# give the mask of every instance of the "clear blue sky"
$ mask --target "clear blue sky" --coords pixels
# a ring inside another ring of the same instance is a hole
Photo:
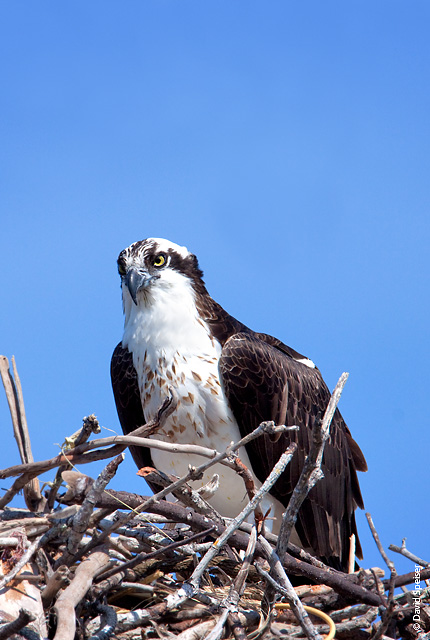
[[[340,404],[344,417],[367,457],[370,472],[361,476],[362,491],[385,546],[406,536],[409,548],[428,558],[429,373],[429,223],[430,5],[428,1],[296,2],[131,0],[127,3],[104,0],[60,2],[0,2],[1,111],[0,116],[1,281],[0,352],[16,358],[23,385],[35,459],[55,456],[64,437],[80,427],[82,416],[95,412],[104,426],[120,431],[108,378],[111,353],[122,334],[122,315],[116,257],[131,242],[150,236],[166,237],[197,253],[210,293],[231,313],[253,328],[275,335],[316,362],[331,389],[344,369],[351,373]],[[6,403],[0,393],[1,468],[19,461]],[[112,486],[145,491],[129,455]],[[360,513],[359,524],[367,566],[383,565]],[[395,557],[399,570],[409,570],[412,564]],[[95,465],[80,470],[95,475]]]

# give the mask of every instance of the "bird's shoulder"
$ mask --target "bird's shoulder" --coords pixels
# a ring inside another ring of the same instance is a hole
[[[241,366],[250,374],[254,373],[261,384],[267,384],[270,377],[273,385],[284,385],[289,381],[290,387],[290,393],[294,393],[294,387],[305,385],[307,393],[313,387],[315,395],[322,393],[325,398],[328,391],[320,372],[313,361],[276,338],[268,334],[255,332],[245,327],[245,328],[233,334],[225,341],[221,353],[221,366],[224,374],[227,375],[229,371],[239,373]],[[297,393],[301,394],[303,390],[297,389]]]
[[[329,403],[331,395],[319,369],[307,358],[278,339],[267,334],[250,331],[242,331],[230,336],[223,346],[219,364],[221,377],[230,403],[237,415],[242,415],[239,424],[245,432],[255,427],[264,420],[271,419],[278,424],[295,424],[301,427],[299,441],[303,439],[302,445],[306,449],[308,445],[309,433],[315,421],[322,419]],[[329,448],[346,451],[357,470],[364,471],[368,469],[363,453],[353,438],[339,411],[337,409],[332,422]]]

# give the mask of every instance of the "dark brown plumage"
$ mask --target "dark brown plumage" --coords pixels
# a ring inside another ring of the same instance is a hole
[[[263,421],[274,420],[276,424],[298,425],[301,430],[284,434],[275,442],[268,435],[255,440],[246,447],[253,471],[261,483],[265,480],[282,453],[291,441],[297,441],[298,449],[287,469],[270,492],[286,507],[298,478],[308,450],[311,430],[315,422],[322,418],[330,398],[330,393],[318,369],[303,364],[304,357],[272,336],[254,332],[231,316],[208,295],[197,260],[191,253],[185,257],[172,250],[170,258],[170,268],[176,269],[191,281],[195,295],[195,302],[200,319],[208,326],[212,337],[221,344],[222,350],[218,365],[220,382],[243,437]],[[296,525],[296,529],[304,548],[311,549],[314,554],[333,567],[346,571],[348,559],[350,534],[357,534],[354,511],[357,507],[364,508],[356,472],[368,469],[363,454],[351,435],[340,413],[337,409],[332,422],[330,437],[326,445],[322,468],[325,476],[311,491],[301,508]],[[120,421],[126,434],[145,422],[136,374],[131,353],[119,343],[114,352],[111,367],[113,389]],[[152,465],[150,450],[138,448],[131,451],[138,467]],[[142,247],[137,244],[131,246],[131,251],[141,251]],[[357,556],[361,558],[361,549],[357,536]]]
[[[297,425],[301,427],[299,431],[285,434],[274,443],[267,435],[248,444],[247,451],[256,474],[261,482],[265,479],[289,443],[293,441],[297,442],[298,449],[289,466],[270,492],[285,506],[297,481],[310,445],[311,430],[316,420],[321,420],[330,399],[330,394],[317,368],[312,369],[288,356],[289,348],[271,337],[263,334],[239,333],[229,338],[224,346],[220,362],[220,370],[233,413],[241,416],[239,426],[243,436],[264,420],[271,419],[278,424]],[[367,467],[363,454],[353,439],[338,409],[332,421],[330,436],[325,448],[322,467],[324,478],[311,490],[299,513],[296,529],[304,547],[313,549],[314,553],[324,561],[343,569],[347,566],[350,534],[357,534],[354,512],[356,507],[364,508],[356,471],[365,471]],[[283,402],[285,386],[288,392],[286,411]],[[357,536],[357,555],[361,558],[361,549]]]

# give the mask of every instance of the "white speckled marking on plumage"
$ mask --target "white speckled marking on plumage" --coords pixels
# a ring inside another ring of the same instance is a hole
[[[301,358],[296,358],[296,361],[302,364],[303,364],[309,368],[315,368],[315,363],[311,360],[308,358],[305,357]]]
[[[155,437],[184,444],[193,443],[222,451],[232,442],[240,439],[239,428],[229,408],[219,381],[218,364],[221,348],[218,342],[212,339],[207,326],[202,322],[197,313],[193,290],[188,279],[173,269],[166,269],[159,280],[152,286],[153,292],[138,292],[138,306],[133,303],[125,285],[123,293],[126,316],[123,343],[133,354],[133,360],[138,378],[146,421],[151,419],[165,398],[168,386],[174,386],[179,396],[178,407]],[[217,472],[220,477],[220,487],[210,501],[217,510],[227,517],[235,517],[246,504],[244,484],[237,474],[223,465],[214,465],[196,485],[201,487]],[[171,454],[153,449],[151,455],[156,467],[177,476],[186,475],[189,464],[198,465],[205,461],[200,456]],[[239,454],[244,463],[250,467],[247,452],[243,448]],[[264,508],[272,506],[273,500],[269,497]]]
[[[221,350],[220,344],[211,337],[208,327],[198,316],[193,289],[188,278],[175,270],[166,268],[161,277],[145,291],[138,292],[138,306],[133,303],[126,286],[122,287],[126,319],[122,345],[132,351],[134,365],[137,372],[143,407],[146,420],[152,419],[166,396],[168,386],[174,386],[179,396],[178,407],[154,437],[183,444],[191,443],[222,451],[232,442],[240,439],[239,428],[229,407],[219,379],[218,362]],[[210,501],[213,506],[226,517],[235,517],[246,504],[244,481],[233,471],[223,465],[214,465],[195,486],[204,486],[216,472],[220,477],[220,487]],[[199,456],[173,454],[152,449],[151,454],[155,467],[177,476],[186,475],[189,464],[198,466],[205,460]],[[277,519],[274,529],[278,528],[284,507],[275,499],[268,495],[262,504],[263,512],[272,507],[271,515]],[[246,466],[251,467],[247,453],[243,447],[238,453]],[[167,241],[163,241],[163,250],[167,249]]]

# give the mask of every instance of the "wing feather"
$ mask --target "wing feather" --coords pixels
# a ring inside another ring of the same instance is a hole
[[[111,361],[111,378],[114,397],[119,418],[124,434],[127,434],[146,423],[142,407],[137,375],[133,362],[132,354],[119,343],[114,350]],[[130,450],[136,464],[139,469],[145,466],[149,466],[154,467],[151,456],[150,449],[145,447],[135,447],[131,446]]]
[[[275,442],[268,436],[256,439],[246,447],[254,471],[260,481],[264,481],[282,453],[291,441],[296,441],[299,447],[289,466],[274,486],[271,493],[286,506],[302,469],[309,448],[312,429],[316,421],[322,419],[330,398],[330,393],[317,368],[311,368],[300,362],[302,356],[271,336],[242,332],[232,336],[224,344],[220,360],[220,373],[228,400],[243,436],[255,428],[263,420],[273,420],[278,424],[299,425],[300,431],[284,434]],[[305,548],[310,548],[316,555],[335,567],[345,570],[348,559],[350,534],[357,534],[354,511],[357,506],[362,508],[363,504],[356,471],[366,469],[364,456],[352,437],[340,413],[337,409],[332,422],[330,437],[326,445],[322,466],[324,478],[315,485],[302,505],[296,525],[297,532]],[[361,557],[360,545],[357,537],[357,556]]]

